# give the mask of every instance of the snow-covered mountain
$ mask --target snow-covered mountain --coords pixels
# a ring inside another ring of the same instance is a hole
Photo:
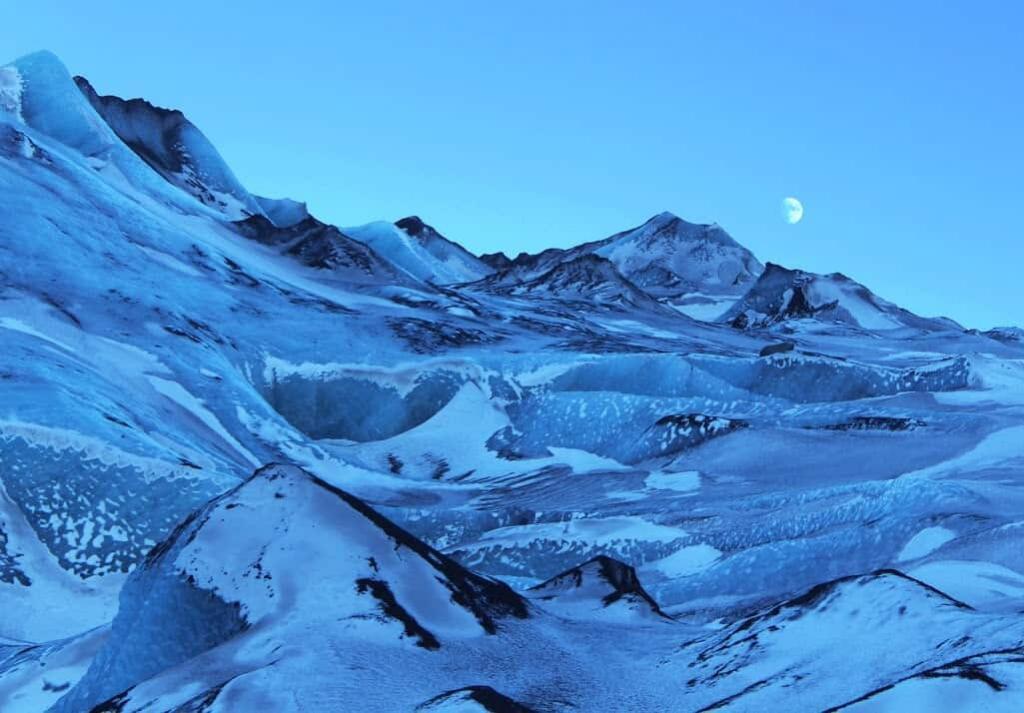
[[[867,330],[880,331],[904,329],[942,331],[963,329],[951,320],[922,318],[875,295],[869,289],[840,273],[823,275],[788,269],[769,262],[755,284],[720,320],[739,328],[766,327],[795,320],[807,319],[828,323],[840,323]]]
[[[346,233],[365,243],[389,260],[420,280],[439,285],[469,282],[481,279],[493,270],[459,245],[450,241],[415,215],[401,220],[394,224],[381,222],[345,229]]]
[[[344,234],[336,227],[322,222],[309,215],[292,224],[290,219],[298,216],[276,211],[277,221],[263,215],[254,215],[234,223],[239,233],[250,239],[279,250],[281,254],[294,259],[307,266],[328,272],[331,277],[355,283],[367,282],[390,285],[412,284],[416,281],[403,270],[381,257],[369,246]],[[285,223],[283,228],[278,222]]]
[[[760,264],[722,231],[665,215],[603,241],[531,255],[473,257],[416,219],[343,230],[319,221],[298,201],[259,198],[225,182],[230,172],[184,117],[135,102],[86,96],[55,56],[41,52],[0,68],[0,477],[0,711],[433,710],[945,710],[1018,710],[1024,697],[1024,564],[1019,525],[1024,518],[1024,346],[1015,327],[978,333],[909,314],[840,275],[818,276]]]
[[[231,219],[240,219],[248,215],[263,214],[259,202],[247,192],[210,142],[180,111],[157,107],[142,99],[125,100],[115,96],[100,96],[85,78],[76,75],[74,81],[90,104],[126,146],[169,182],[181,188],[205,204],[222,212]]]
[[[756,258],[734,240],[720,226],[689,223],[668,212],[656,215],[639,227],[566,250],[550,249],[534,255],[523,253],[512,260],[500,253],[485,257],[498,272],[483,283],[481,287],[505,289],[536,280],[562,264],[574,262],[585,256],[594,256],[608,260],[624,278],[653,298],[667,302],[683,313],[700,319],[712,319],[725,311],[749,288],[762,269]]]
[[[589,620],[598,620],[610,617],[627,620],[633,617],[660,617],[668,619],[654,600],[644,589],[633,567],[612,558],[602,555],[553,577],[531,588],[529,593],[532,598],[545,603],[552,610],[569,617],[579,617]]]
[[[80,681],[56,704],[55,711],[88,710],[114,698],[124,707],[158,701],[158,709],[168,710],[215,691],[243,708],[269,701],[315,702],[335,660],[380,655],[407,659],[414,648],[443,653],[450,644],[498,634],[504,620],[528,618],[528,603],[505,584],[473,574],[387,520],[356,497],[294,467],[268,466],[188,517],[166,540],[154,548],[126,584],[109,636]],[[203,659],[229,663],[229,658],[242,659],[233,667],[204,670]],[[310,646],[307,638],[317,628],[337,631]],[[182,689],[182,668],[192,668]],[[395,690],[400,701],[409,691]]]
[[[508,279],[514,269],[498,274],[492,282],[487,278],[478,283],[476,287],[485,286],[492,293],[513,296],[551,298],[563,301],[586,303],[592,307],[602,306],[620,309],[659,309],[660,305],[652,296],[640,289],[621,274],[609,260],[592,253],[586,253],[556,264],[548,271],[520,282],[513,282]]]

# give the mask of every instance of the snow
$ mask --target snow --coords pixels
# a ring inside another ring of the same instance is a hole
[[[655,471],[646,477],[644,483],[647,488],[685,492],[692,492],[700,489],[700,473],[696,471],[670,472]]]
[[[997,467],[1007,467],[1024,459],[1024,454],[1021,453],[1021,445],[1024,441],[1024,426],[1013,426],[996,431],[986,436],[967,452],[949,460],[924,468],[907,473],[902,476],[907,478],[940,477],[954,473],[969,473]]]
[[[41,711],[76,690],[58,709],[78,712],[127,689],[124,709],[410,710],[447,692],[482,685],[537,711],[563,704],[581,710],[695,710],[725,702],[738,710],[829,709],[891,685],[857,705],[905,705],[950,691],[971,707],[1002,705],[986,685],[947,668],[964,657],[1019,698],[1021,682],[1012,654],[1024,639],[1024,556],[1020,547],[1024,428],[1024,345],[916,317],[842,276],[787,272],[764,297],[795,305],[797,276],[815,304],[838,300],[838,307],[745,330],[685,318],[733,301],[756,317],[759,263],[719,227],[690,224],[666,214],[609,239],[541,255],[487,284],[515,287],[565,264],[561,294],[538,289],[525,298],[461,282],[490,273],[427,225],[378,223],[352,230],[381,248],[368,279],[308,266],[226,221],[259,210],[280,226],[307,219],[301,202],[251,197],[206,140],[184,127],[183,168],[161,172],[124,143],[129,135],[163,151],[161,130],[182,128],[183,115],[110,104],[99,114],[57,59],[41,53],[0,70],[0,212],[0,402],[0,699]],[[492,631],[450,586],[474,569],[474,592],[496,577],[526,588],[601,556],[634,567],[646,591],[675,621],[602,604],[607,588],[569,608],[530,595],[527,618],[500,617]],[[635,301],[595,304],[604,293],[578,281],[619,270],[636,283]],[[301,465],[321,481],[294,473],[248,481],[253,469],[271,461]],[[440,645],[394,614],[375,578]],[[762,348],[786,340],[796,345],[789,353],[760,356]],[[405,535],[362,510],[361,501],[403,527]]]
[[[681,548],[669,556],[647,564],[646,567],[655,569],[661,574],[667,577],[674,578],[690,576],[706,569],[721,557],[722,553],[713,547],[705,544],[701,544]]]
[[[996,606],[1011,607],[1016,605],[1024,595],[1024,575],[999,564],[980,561],[939,560],[930,562],[914,568],[910,572],[913,576],[922,580],[977,608],[988,608]]]
[[[439,284],[447,284],[468,282],[478,279],[491,270],[485,266],[468,265],[451,254],[430,249],[393,224],[381,221],[365,225],[343,228],[344,233],[368,245],[381,255],[416,278],[422,280]]]
[[[156,391],[169,399],[193,415],[214,432],[251,464],[255,466],[259,466],[259,460],[230,434],[217,418],[205,406],[202,401],[198,399],[186,390],[178,383],[150,375],[149,382]]]
[[[21,103],[23,87],[23,82],[17,67],[10,65],[0,67],[0,111],[10,114],[18,121],[23,121],[21,110]]]
[[[956,533],[946,528],[940,527],[929,527],[920,531],[909,540],[897,556],[897,561],[901,562],[918,559],[932,553],[943,545],[956,537]]]
[[[484,545],[512,544],[539,539],[568,542],[581,541],[600,546],[631,540],[667,543],[685,538],[688,533],[677,528],[659,525],[635,516],[603,518],[577,518],[558,523],[550,523],[497,528],[486,533],[480,540]]]

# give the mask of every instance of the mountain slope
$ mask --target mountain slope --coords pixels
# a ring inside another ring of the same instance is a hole
[[[440,285],[470,282],[480,279],[491,272],[491,268],[460,246],[448,240],[417,217],[410,217],[393,224],[381,221],[362,226],[343,229],[345,233],[367,244],[384,257],[418,279],[427,282]]]
[[[716,225],[701,225],[689,223],[670,213],[660,213],[640,226],[603,239],[567,249],[549,249],[535,255],[521,254],[511,261],[500,254],[487,257],[499,271],[479,284],[481,289],[505,291],[514,286],[528,284],[562,264],[571,263],[586,255],[607,259],[626,280],[653,298],[669,303],[685,314],[701,319],[711,319],[723,313],[753,282],[762,269],[755,257]]]
[[[723,295],[738,295],[753,281],[762,269],[755,257],[717,225],[702,225],[689,223],[670,213],[660,213],[638,227],[573,250],[592,252],[607,258],[630,280],[653,295],[677,301],[690,294]]]
[[[267,635],[281,642],[302,643],[307,628],[326,625],[337,629],[336,644],[357,653],[361,647],[410,648],[439,652],[451,641],[496,634],[505,619],[524,619],[530,614],[526,602],[504,584],[473,574],[405,532],[358,499],[295,467],[269,466],[187,518],[166,541],[154,548],[123,590],[120,610],[105,644],[80,682],[60,700],[54,711],[84,711],[173,667],[180,667],[233,640],[232,649],[256,659],[232,664],[226,657],[223,670],[205,672],[211,690],[260,665],[281,664],[282,655],[297,655],[265,649]],[[316,667],[305,682],[294,682],[291,695],[300,698],[311,694],[303,688],[330,674],[310,651],[304,665]],[[121,705],[139,701],[130,693],[120,697]],[[274,687],[284,690],[287,679],[280,679]]]
[[[645,239],[626,233],[578,248],[493,260],[499,272],[467,284],[427,285],[352,235],[318,221],[298,202],[255,198],[262,211],[237,221],[154,170],[100,117],[56,58],[44,52],[0,68],[0,555],[0,709],[41,711],[66,694],[65,710],[147,711],[286,710],[571,710],[826,709],[946,690],[967,694],[968,705],[1015,709],[1024,596],[1024,556],[1020,547],[1024,347],[1016,330],[863,329],[861,321],[821,321],[878,308],[886,319],[905,317],[852,291],[817,302],[810,290],[779,308],[778,333],[686,319],[671,307],[720,309],[750,285],[728,285],[704,270],[729,260],[705,228],[660,217]],[[370,228],[414,245],[425,275],[463,254],[415,220]],[[700,293],[660,265],[709,240],[693,259]],[[619,244],[621,265],[599,251]]]
[[[179,111],[157,107],[142,99],[125,100],[115,96],[100,96],[85,78],[77,76],[73,80],[91,105],[123,142],[151,167],[169,182],[192,195],[202,203],[222,212],[231,219],[240,219],[248,215],[263,214],[260,205],[244,188],[207,138]]]
[[[310,215],[290,226],[280,227],[264,215],[254,215],[233,224],[241,234],[262,244],[276,248],[283,254],[297,260],[306,266],[330,272],[332,277],[356,283],[370,283],[394,285],[412,285],[417,283],[402,270],[380,256],[370,247],[346,235],[334,226],[323,223]],[[290,222],[279,213],[277,218],[283,222]]]
[[[834,322],[874,331],[909,329],[934,331],[961,330],[952,320],[922,318],[875,295],[866,287],[839,273],[823,275],[788,269],[770,262],[755,284],[720,320],[740,328],[765,327],[798,319],[812,319],[819,322]]]
[[[596,620],[608,618],[628,621],[635,617],[650,617],[654,615],[668,620],[658,605],[642,586],[633,567],[607,556],[599,556],[530,588],[529,594],[533,598],[544,603],[547,607],[565,616]]]
[[[511,296],[533,296],[553,298],[573,302],[585,302],[593,306],[657,310],[661,308],[655,300],[620,274],[611,261],[594,254],[583,254],[575,258],[555,264],[549,271],[518,283],[502,284],[504,276],[498,276],[497,284],[490,288],[490,292]],[[489,285],[486,278],[477,285]]]

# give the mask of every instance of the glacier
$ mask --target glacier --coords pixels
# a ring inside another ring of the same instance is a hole
[[[1024,700],[1024,343],[1020,326],[981,331],[907,311],[841,273],[818,274],[761,261],[722,228],[659,213],[637,227],[565,250],[476,256],[417,216],[342,228],[320,221],[301,200],[254,196],[184,112],[105,95],[43,51],[0,67],[0,698],[1,712],[336,710],[394,711],[1022,710]]]

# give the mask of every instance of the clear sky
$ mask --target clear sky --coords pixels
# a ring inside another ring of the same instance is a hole
[[[946,314],[972,327],[1024,322],[1024,41],[1024,3],[1005,1],[729,2],[389,2],[249,1],[244,3],[35,0],[0,4],[0,46],[10,59],[37,49],[50,49],[103,92],[181,109],[203,130],[252,192],[306,200],[318,217],[344,226],[416,213],[475,252],[536,250],[602,238],[667,209],[691,221],[719,223],[763,260],[821,272],[842,271],[885,297],[927,316]],[[780,218],[779,203],[788,194],[803,200],[804,221],[791,227]]]

